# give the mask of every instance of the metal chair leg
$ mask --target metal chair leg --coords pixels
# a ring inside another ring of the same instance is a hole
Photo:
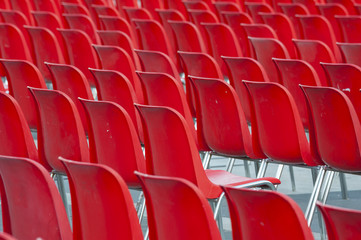
[[[141,224],[143,219],[146,205],[145,202],[145,197],[143,197],[141,205],[139,211],[137,212],[139,220],[140,225]]]
[[[265,176],[263,175],[265,175],[268,164],[268,159],[265,159],[261,160],[261,165],[260,163],[259,169],[257,175],[256,179],[257,178],[261,178]]]
[[[71,221],[72,223],[71,218],[71,210],[69,209],[69,205],[67,199],[66,192],[64,184],[65,180],[64,179],[65,176],[62,175],[58,173],[56,173],[56,178],[59,192],[61,197],[67,214],[70,223]]]
[[[245,160],[242,162],[244,162],[245,176],[247,177],[251,177],[249,165],[249,161]]]
[[[324,166],[321,166],[318,173],[317,178],[315,182],[313,190],[305,213],[305,217],[309,227],[311,224],[315,209],[317,200],[322,186],[326,171]]]
[[[211,158],[211,154],[212,155],[210,151],[205,151],[203,157],[202,161],[203,163],[203,167],[204,169],[208,169],[209,167],[210,162]]]
[[[325,184],[324,183],[324,188],[320,197],[321,198],[319,198],[322,203],[326,203],[327,198],[334,178],[335,172],[333,171],[328,171],[325,176],[324,180]],[[326,239],[327,239],[326,234],[327,236],[326,231],[325,224],[324,224],[321,212],[317,208],[318,219],[320,230],[321,240]]]
[[[228,172],[232,172],[232,170],[234,166],[235,162],[235,158],[229,158],[229,160],[227,164],[226,171]]]
[[[340,172],[339,175],[341,190],[342,198],[344,199],[348,199],[348,193],[346,180],[345,175],[344,173]]]
[[[295,179],[293,166],[289,166],[289,170],[291,182],[292,190],[294,193],[296,190],[296,188]]]

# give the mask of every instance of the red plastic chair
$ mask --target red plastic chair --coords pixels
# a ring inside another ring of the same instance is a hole
[[[185,21],[185,17],[178,11],[174,9],[156,9],[156,13],[158,14],[160,21],[168,38],[174,54],[175,55],[177,50],[176,41],[173,31],[168,21],[170,20],[177,21]]]
[[[361,96],[360,92],[361,86],[359,79],[361,78],[361,67],[351,64],[339,64],[325,63],[321,63],[321,65],[325,71],[326,75],[331,86],[337,88],[341,91],[347,96],[348,96],[352,103],[355,109],[360,120],[361,118]]]
[[[241,8],[237,3],[231,2],[214,2],[213,4],[216,10],[217,15],[221,22],[225,22],[225,20],[222,14],[222,12],[243,12]]]
[[[361,212],[358,210],[349,209],[333,206],[323,204],[318,201],[317,205],[323,217],[326,226],[328,238],[330,240],[342,239],[349,240],[357,238],[361,236],[360,230],[361,216]]]
[[[291,21],[295,30],[297,38],[299,39],[303,39],[303,32],[302,27],[299,22],[298,17],[297,19],[296,15],[309,15],[310,13],[306,7],[302,4],[298,3],[280,3],[279,5],[281,9],[281,12],[285,14]]]
[[[66,63],[59,43],[54,34],[49,30],[45,28],[41,27],[32,27],[26,26],[25,28],[28,32],[31,38],[31,42],[33,46],[35,53],[35,61],[38,68],[41,73],[46,81],[51,81],[51,75],[49,71],[44,62],[60,63],[62,64]]]
[[[191,22],[181,21],[173,21],[169,20],[168,22],[172,29],[174,36],[174,37],[176,44],[176,50],[178,51],[195,52],[201,52],[206,53],[207,49],[201,34],[197,27],[192,23]]]
[[[262,65],[257,61],[252,58],[238,57],[222,57],[227,67],[230,84],[235,90],[239,98],[247,121],[251,121],[250,105],[249,98],[249,94],[245,86],[242,82],[242,80],[254,81],[265,82],[269,82],[269,80],[266,72]]]
[[[70,187],[72,198],[74,238],[81,239],[108,239],[121,238],[138,240],[143,239],[141,228],[139,224],[136,212],[134,208],[132,198],[126,184],[116,171],[106,166],[87,163],[81,163],[67,160],[60,158],[65,167],[69,176]]]
[[[94,81],[88,69],[89,68],[99,68],[98,58],[94,50],[91,45],[91,41],[87,34],[80,30],[70,29],[59,29],[60,32],[65,42],[67,50],[69,57],[69,63],[75,67],[79,68],[86,77],[90,84],[90,85],[94,85]]]
[[[96,27],[90,17],[80,14],[63,14],[63,16],[66,20],[70,28],[71,29],[75,29],[80,30],[84,32],[88,35],[91,40],[92,44],[100,44],[100,39],[96,32]]]
[[[184,72],[185,78],[185,83],[187,98],[188,103],[191,109],[192,115],[195,116],[195,109],[193,91],[189,81],[188,75],[193,76],[211,78],[217,78],[222,79],[223,75],[220,68],[217,63],[209,54],[203,53],[183,52],[179,51],[178,53],[180,58]]]
[[[278,37],[279,40],[284,44],[287,49],[289,53],[291,58],[296,58],[296,51],[292,42],[292,39],[297,38],[296,33],[291,21],[285,14],[279,13],[260,13],[259,15],[261,16],[265,24],[269,25],[275,32]]]
[[[203,1],[182,1],[183,4],[186,9],[187,13],[187,14],[184,15],[189,15],[189,10],[202,10],[211,11],[211,10],[207,3]],[[189,16],[188,16],[189,18],[191,17]]]
[[[133,0],[115,0],[116,4],[116,7],[118,11],[121,15],[125,17],[126,15],[125,11],[124,11],[123,7],[138,7],[138,5],[137,1]]]
[[[137,97],[138,103],[144,103],[143,95],[140,82],[135,72],[135,67],[129,55],[122,49],[118,47],[110,46],[102,46],[93,46],[97,53],[101,62],[102,69],[109,70],[113,70],[118,71],[125,75],[131,83],[133,87]]]
[[[172,61],[178,65],[178,61],[172,50],[169,40],[163,28],[157,21],[153,20],[133,20],[139,31],[140,35],[140,40],[142,49],[144,50],[159,51],[164,53],[169,56]]]
[[[170,75],[176,79],[180,84],[182,82],[181,81],[179,73],[174,63],[167,55],[161,52],[153,51],[139,50],[135,50],[135,51],[139,58],[142,66],[142,70],[145,72],[156,72],[165,73]]]
[[[189,10],[188,12],[190,20],[195,24],[200,32],[206,46],[208,53],[211,53],[211,48],[210,43],[208,39],[206,30],[204,28],[201,24],[202,23],[219,23],[217,16],[212,12],[209,10]]]
[[[30,39],[28,34],[24,27],[24,25],[30,25],[24,14],[18,11],[14,10],[0,10],[0,14],[5,23],[12,24],[18,28],[21,32],[26,42],[32,57],[34,58],[34,54]]]
[[[242,55],[241,48],[235,34],[231,28],[227,25],[220,23],[202,23],[202,26],[206,29],[208,40],[210,43],[212,55],[217,62],[225,76],[227,74],[227,70],[225,65],[220,56],[241,57]]]
[[[273,82],[280,82],[276,67],[272,61],[272,58],[290,58],[287,50],[283,44],[279,40],[271,38],[255,38],[249,37],[249,39],[253,48],[256,58],[266,71],[270,81]]]
[[[143,142],[143,132],[139,115],[137,111],[135,110],[134,103],[137,103],[138,101],[131,83],[129,81],[124,75],[116,71],[108,70],[104,70],[90,69],[90,70],[94,77],[96,85],[99,100],[110,101],[118,104],[126,110],[132,120],[133,123],[137,130],[141,142]]]
[[[277,83],[245,82],[252,98],[252,130],[253,144],[258,146],[257,148],[262,150],[264,154],[274,162],[296,166],[306,166],[313,167],[320,166],[314,186],[305,214],[309,226],[313,216],[315,206],[324,178],[326,172],[324,164],[318,153],[315,137],[311,129],[309,136],[310,141],[308,141],[301,120],[296,104],[292,96],[286,88]],[[269,161],[264,161],[265,165],[260,167],[262,171],[258,173],[259,178],[263,176],[267,167]]]
[[[125,18],[109,16],[101,16],[99,17],[102,27],[102,29],[105,30],[121,31],[128,35],[133,41],[133,45],[134,43],[137,47],[136,36],[132,29],[130,25]]]
[[[309,128],[309,118],[307,110],[306,101],[304,95],[302,91],[299,87],[299,84],[313,86],[319,86],[321,85],[320,81],[316,72],[310,64],[302,60],[278,59],[272,59],[277,67],[282,85],[286,87],[289,91],[294,99],[296,104],[304,127],[307,129]]]
[[[343,42],[343,35],[341,31],[340,27],[337,21],[337,18],[335,18],[336,14],[337,16],[344,15],[348,15],[347,9],[342,5],[341,4],[333,3],[329,3],[327,4],[320,4],[316,5],[316,6],[318,10],[330,23],[334,32],[336,39],[336,41],[341,42]]]
[[[0,8],[3,9],[10,9],[11,8],[9,0],[5,0],[0,3]]]
[[[333,30],[331,25],[328,20],[324,17],[319,15],[310,15],[308,16],[298,16],[301,25],[303,30],[304,35],[304,39],[311,40],[318,40],[323,42],[330,48],[333,53],[335,57],[336,61],[340,62],[342,61],[340,52],[336,45],[336,38]]]
[[[144,8],[134,7],[125,7],[123,8],[126,14],[126,18],[128,22],[130,22],[134,19],[154,19],[152,15],[148,10]]]
[[[250,24],[254,23],[250,16],[246,13],[236,12],[223,12],[224,20],[225,18],[225,23],[229,25],[235,33],[241,47],[242,53],[243,56],[248,57],[250,56],[250,49],[249,42],[247,36],[247,35],[244,30],[241,26],[242,23],[246,24]]]
[[[263,23],[263,21],[260,15],[258,14],[261,12],[271,13],[274,12],[272,7],[268,4],[265,2],[246,2],[245,5],[247,12],[252,18],[253,19],[255,23]]]
[[[359,35],[359,33],[361,29],[361,16],[337,16],[336,19],[341,29],[344,38],[344,42],[349,43],[359,43],[361,42],[361,38]]]
[[[310,0],[294,0],[291,2],[301,4],[308,9],[309,13],[312,14],[318,14],[318,12],[316,6],[316,1]]]
[[[250,159],[248,158],[258,159],[265,158],[265,155],[257,149],[253,148],[251,137],[242,107],[235,90],[222,80],[209,78],[191,77],[191,81],[194,85],[195,89],[197,116],[197,129],[198,135],[202,134],[205,144],[217,154],[233,158]],[[227,167],[228,172],[232,170],[233,165],[231,162]]]
[[[172,177],[156,176],[136,173],[142,183],[143,189],[146,199],[148,217],[149,233],[149,238],[162,240],[171,239],[177,240],[184,239],[217,240],[222,240],[221,235],[214,220],[212,210],[203,193],[193,184],[185,179]],[[170,214],[174,217],[169,219]],[[182,200],[186,197],[187,201]]]
[[[310,106],[310,111],[313,117],[313,124],[319,153],[323,161],[333,169],[345,172],[361,172],[361,163],[359,154],[360,144],[360,138],[358,133],[361,128],[360,123],[352,103],[344,93],[337,89],[328,87],[316,87],[302,86]],[[333,149],[337,149],[337,151],[333,151]]]
[[[239,189],[227,187],[223,187],[226,194],[231,219],[233,239],[266,239],[270,236],[274,237],[277,239],[289,239],[310,240],[314,240],[311,230],[307,225],[302,211],[295,201],[283,194],[277,192],[267,191],[259,191],[248,189]],[[285,228],[278,223],[283,222],[287,219],[287,228]],[[256,206],[255,208],[250,208],[249,205]]]
[[[33,19],[31,14],[30,14],[33,9],[32,5],[30,1],[16,0],[10,0],[11,9],[19,11],[23,13],[26,17],[28,19],[29,23],[33,25],[34,23],[34,19]]]
[[[326,0],[324,1],[328,4],[339,4],[346,8],[347,10],[347,12],[351,15],[357,15],[357,11],[355,5],[357,1],[345,0]]]
[[[139,181],[134,174],[134,171],[145,172],[145,161],[139,140],[138,133],[129,115],[124,108],[114,102],[96,101],[92,101],[80,99],[86,113],[89,126],[89,145],[91,162],[103,164],[109,166],[119,174],[130,188],[140,188],[140,184]],[[120,159],[119,157],[119,152],[123,153]]]
[[[321,86],[329,86],[324,72],[319,62],[335,63],[336,61],[332,52],[328,46],[324,43],[320,41],[314,40],[298,40],[294,39],[293,41],[295,45],[298,56],[299,59],[307,62],[314,68],[319,78]]]
[[[53,88],[60,91],[68,96],[74,103],[77,108],[82,121],[83,126],[86,131],[88,130],[86,118],[83,108],[78,100],[79,97],[91,100],[93,100],[93,96],[88,82],[84,75],[80,70],[75,67],[71,65],[51,63],[46,63],[47,66],[52,75],[53,84]]]
[[[32,57],[31,52],[22,33],[15,25],[4,23],[0,23],[0,49],[1,57],[7,59],[18,59],[25,60],[31,62],[33,61]]]
[[[57,159],[60,156],[82,162],[89,162],[89,151],[84,129],[82,125],[81,120],[75,105],[70,98],[60,91],[30,88],[30,91],[33,95],[34,99],[37,103],[38,115],[39,122],[38,129],[38,144],[39,156],[42,161],[46,162],[51,166],[55,173],[65,173],[65,169],[61,162]]]
[[[279,180],[274,178],[267,178],[255,179],[237,176],[222,170],[204,170],[198,153],[196,144],[187,124],[183,117],[176,111],[166,107],[138,106],[137,107],[141,114],[145,133],[145,148],[147,173],[155,175],[164,176],[178,177],[186,179],[196,185],[208,200],[217,198],[221,195],[222,191],[219,185],[237,185],[250,184],[254,186],[264,186],[272,188],[272,184],[280,184]],[[221,203],[218,200],[217,204]]]
[[[2,232],[1,234],[0,232],[0,240],[16,240],[14,237],[6,233]]]
[[[41,164],[45,167],[50,168],[44,162],[40,162],[37,149],[34,143],[34,141],[24,115],[19,105],[16,100],[9,95],[2,92],[0,92],[0,106],[2,110],[3,108],[2,114],[0,117],[0,129],[2,133],[0,136],[0,155],[12,156],[17,157],[23,157],[28,158]]]
[[[141,68],[139,60],[137,56],[133,50],[135,49],[133,42],[133,40],[126,33],[119,31],[113,31],[110,30],[106,31],[96,31],[99,36],[101,40],[103,45],[117,46],[125,50],[132,59],[136,69],[140,71]]]
[[[49,12],[32,12],[32,14],[35,20],[35,25],[39,27],[43,27],[48,29],[54,34],[57,39],[62,52],[66,60],[67,58],[68,60],[68,56],[64,41],[61,35],[57,29],[62,29],[65,27],[57,15],[54,14]]]
[[[343,55],[344,61],[347,63],[354,64],[358,66],[361,66],[361,60],[360,56],[361,52],[361,44],[359,43],[339,43],[336,45],[338,45]]]
[[[156,9],[164,9],[164,1],[156,0],[141,0],[141,4],[142,8],[143,8],[149,11],[153,18],[157,20],[158,21],[160,20],[155,10]]]
[[[1,156],[0,159],[1,191],[2,211],[3,217],[4,231],[12,235],[18,239],[34,239],[38,238],[49,239],[72,239],[72,233],[66,213],[58,191],[54,182],[47,171],[39,164],[30,159],[17,157]]]
[[[34,10],[39,11],[45,11],[52,12],[57,15],[60,16],[60,12],[61,12],[60,8],[60,4],[59,1],[53,0],[33,0],[29,2],[31,2]]]
[[[63,12],[67,14],[82,14],[86,15],[90,17],[91,16],[89,11],[87,7],[84,5],[76,1],[74,1],[78,3],[64,2],[61,3],[61,4],[63,7]]]
[[[9,86],[9,92],[18,102],[21,108],[28,123],[30,128],[36,128],[37,124],[36,105],[30,95],[31,95],[27,88],[29,86],[39,88],[46,88],[45,82],[39,70],[32,63],[22,60],[8,60],[2,59],[1,63],[5,70]]]

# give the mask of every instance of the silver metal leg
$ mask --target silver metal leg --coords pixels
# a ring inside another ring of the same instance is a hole
[[[204,152],[203,158],[202,160],[204,169],[208,169],[209,167],[210,162],[211,158],[211,154],[212,155],[210,151],[205,151],[207,152]]]
[[[284,168],[284,165],[283,164],[279,164],[278,167],[275,178],[276,178],[280,179]]]
[[[57,173],[56,174],[56,178],[58,186],[58,189],[61,197],[63,201],[64,206],[70,223],[71,221],[72,223],[70,213],[71,215],[71,210],[69,209],[69,205],[67,199],[66,192],[64,184],[65,180],[64,179],[65,176],[61,174]]]
[[[245,176],[247,177],[251,177],[249,165],[249,161],[245,160],[242,162],[244,162]]]
[[[254,161],[255,174],[257,177],[258,171],[259,173],[260,164],[262,161],[263,160],[258,160],[260,161]]]
[[[226,170],[228,172],[232,172],[232,170],[234,166],[235,162],[235,158],[229,158],[228,165],[227,163]]]
[[[321,194],[320,198],[319,198],[322,203],[325,204],[334,178],[335,174],[335,172],[333,171],[327,171],[326,175],[325,173],[324,183],[324,187]],[[317,212],[319,225],[320,229],[321,240],[327,239],[326,234],[326,230],[324,222],[323,223],[322,215],[319,209],[316,208]]]
[[[268,163],[268,160],[267,159],[263,159],[262,161],[261,159],[261,165],[260,163],[259,169],[257,175],[256,179],[257,178],[261,178],[265,176],[263,175],[265,175]]]
[[[144,197],[144,195],[143,191],[140,191],[137,203],[136,202],[136,207],[135,208],[137,212],[139,211],[142,201]]]
[[[342,198],[344,199],[348,199],[348,193],[346,180],[345,175],[344,173],[340,172],[339,175],[341,190]]]
[[[319,172],[316,179],[312,193],[305,213],[305,217],[309,227],[311,224],[314,213],[316,205],[316,202],[320,193],[326,171],[324,166],[322,166],[321,168],[320,166]]]
[[[293,166],[289,166],[289,170],[291,182],[292,190],[293,192],[297,190],[296,189],[295,179]]]
[[[143,197],[142,202],[140,208],[137,213],[138,215],[140,225],[141,224],[143,219],[146,205],[145,202],[145,197]]]
[[[149,238],[149,229],[148,227],[144,236],[144,240],[148,240]]]
[[[311,171],[312,176],[313,184],[315,184],[317,177],[317,175],[318,173],[316,168],[312,168]]]

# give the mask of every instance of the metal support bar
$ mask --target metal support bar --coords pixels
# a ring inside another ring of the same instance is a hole
[[[341,190],[342,198],[344,199],[348,199],[348,193],[347,184],[345,176],[345,174],[341,172],[340,171],[339,175]]]
[[[210,151],[204,151],[206,152],[202,152],[204,153],[202,161],[203,163],[203,167],[204,169],[208,169],[209,167],[210,162],[211,158],[211,154],[212,155]]]
[[[291,182],[292,190],[294,193],[296,190],[295,178],[293,166],[289,166],[289,170]]]
[[[247,177],[251,177],[249,165],[249,161],[245,160],[242,162],[244,162],[245,176]]]
[[[311,224],[315,209],[317,199],[318,199],[322,185],[323,181],[326,171],[324,166],[321,166],[318,173],[317,178],[315,182],[314,186],[308,205],[306,209],[305,216],[306,219],[309,227]]]
[[[268,163],[268,160],[267,159],[263,159],[262,161],[261,159],[261,163],[258,171],[256,179],[257,178],[261,178],[265,176],[263,175],[265,175]]]
[[[235,158],[229,158],[229,159],[226,169],[227,172],[232,172],[232,170],[234,166],[235,162]]]
[[[70,213],[71,215],[71,210],[69,209],[69,205],[67,199],[64,181],[64,175],[63,175],[59,173],[53,174],[56,175],[57,185],[58,183],[58,189],[64,205],[69,221],[70,223],[71,221],[72,223]]]

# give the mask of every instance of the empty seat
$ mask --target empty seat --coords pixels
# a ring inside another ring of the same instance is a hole
[[[361,44],[359,43],[338,43],[338,45],[340,49],[342,52],[344,59],[345,62],[348,63],[354,64],[358,66],[361,66],[361,60],[360,56],[361,50]]]

